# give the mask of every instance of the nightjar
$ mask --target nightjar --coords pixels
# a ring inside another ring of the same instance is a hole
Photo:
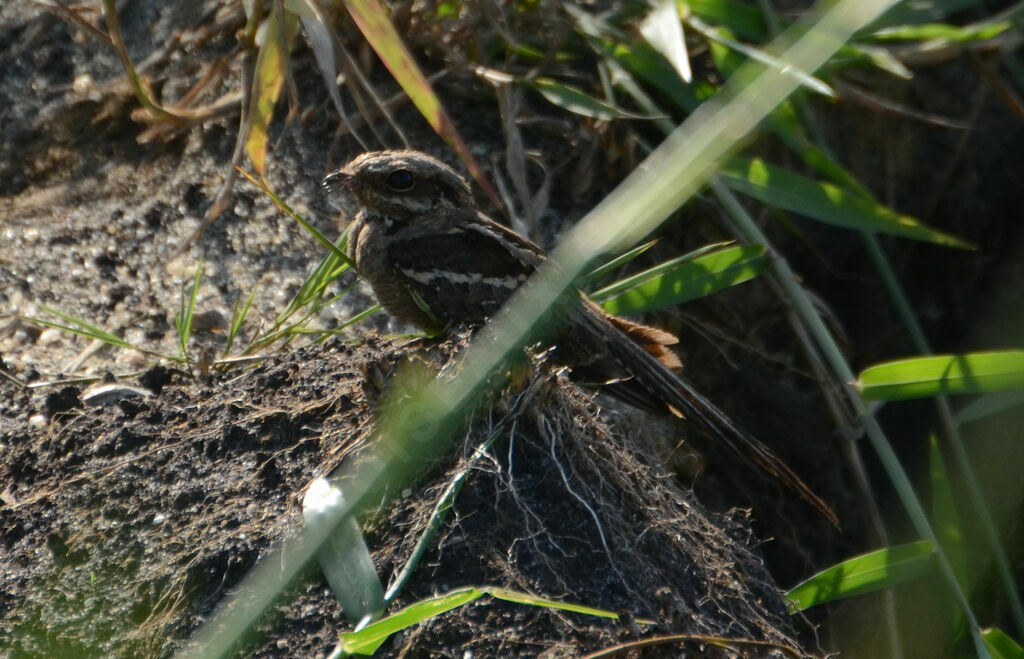
[[[451,327],[479,326],[492,316],[547,258],[537,245],[477,211],[468,182],[449,166],[422,152],[404,150],[366,152],[324,179],[325,187],[345,187],[361,208],[349,228],[348,253],[363,278],[369,283],[382,306],[392,315],[434,334]],[[571,368],[574,379],[593,384],[630,404],[651,411],[676,413],[694,425],[707,437],[724,443],[734,454],[773,475],[835,523],[834,513],[792,470],[759,441],[743,431],[680,376],[681,362],[668,346],[678,341],[668,332],[608,314],[579,291],[574,293],[550,338],[554,362]]]

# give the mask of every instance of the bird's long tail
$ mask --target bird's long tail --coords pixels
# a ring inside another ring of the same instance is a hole
[[[777,479],[824,515],[834,525],[838,526],[837,517],[826,503],[787,465],[759,440],[737,427],[729,417],[699,393],[681,376],[666,368],[656,357],[632,340],[615,340],[626,336],[605,318],[588,312],[586,321],[593,324],[592,330],[601,333],[616,333],[606,341],[607,353],[634,376],[631,384],[637,384],[692,423],[707,437],[720,442],[741,459],[752,463]]]

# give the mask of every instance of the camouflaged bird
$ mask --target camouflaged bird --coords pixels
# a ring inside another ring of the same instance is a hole
[[[441,161],[415,150],[365,152],[323,180],[328,188],[344,187],[354,196],[360,208],[348,231],[348,254],[386,311],[435,335],[451,327],[480,326],[499,309],[547,258],[537,245],[477,211],[467,180]],[[682,363],[669,347],[679,340],[671,333],[608,314],[580,292],[574,294],[551,338],[554,362],[571,368],[574,379],[598,385],[603,390],[631,404],[650,411],[672,412],[694,423],[706,436],[724,443],[735,454],[770,473],[836,523],[835,516],[825,503],[786,465],[763,444],[741,430],[679,375]]]

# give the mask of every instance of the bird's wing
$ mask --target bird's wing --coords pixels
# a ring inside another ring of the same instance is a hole
[[[481,215],[474,221],[453,226],[447,231],[393,240],[388,249],[388,261],[407,283],[409,290],[429,307],[431,313],[445,324],[479,324],[496,312],[519,286],[523,284],[545,257],[542,250],[526,239]]]

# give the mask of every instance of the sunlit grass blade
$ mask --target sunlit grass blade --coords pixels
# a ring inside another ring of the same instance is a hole
[[[99,327],[46,305],[39,305],[43,310],[56,316],[65,321],[67,325],[39,318],[26,316],[22,319],[35,324],[59,330],[83,337],[92,340],[97,340],[112,346],[119,348],[134,350],[140,353],[175,362],[181,362],[182,359],[137,346]]]
[[[677,305],[752,279],[765,269],[766,263],[763,246],[743,245],[723,249],[695,258],[680,257],[617,282],[594,293],[592,297],[601,304],[604,309],[613,314],[636,314]]]
[[[1024,659],[1024,648],[1001,630],[997,628],[987,628],[981,631],[981,635],[987,649],[990,653],[991,659]]]
[[[184,287],[182,288],[178,312],[173,316],[178,335],[179,354],[182,360],[188,362],[187,348],[191,333],[195,307],[204,262],[200,261],[195,274],[187,299]]]
[[[319,242],[345,264],[354,268],[354,264],[340,247],[329,239],[292,209],[263,182],[239,167],[239,172],[268,196],[281,211],[294,219]]]
[[[951,355],[943,355],[903,359],[872,366],[862,371],[854,385],[865,399],[876,400],[897,400],[941,395],[962,394],[977,394],[1024,387],[1024,351],[993,351]]]
[[[759,159],[750,160],[735,158],[726,163],[720,171],[723,181],[732,189],[755,198],[771,206],[798,213],[831,225],[862,231],[886,233],[952,247],[974,249],[973,245],[953,235],[931,228],[910,216],[901,214],[862,196],[829,183],[816,181],[770,165]]]
[[[486,595],[509,602],[559,610],[612,619],[619,619],[619,614],[615,612],[572,603],[556,601],[498,587],[467,587],[413,604],[356,632],[342,633],[341,638],[342,651],[357,654],[371,654],[394,633],[476,600]],[[641,624],[653,624],[650,620],[636,620]]]
[[[224,357],[229,354],[235,340],[242,327],[256,295],[256,290],[254,289],[243,306],[239,307],[239,299],[236,298],[233,309],[232,319],[223,353]]]
[[[393,634],[482,597],[483,592],[475,588],[469,587],[415,603],[358,631],[341,634],[341,647],[347,653],[367,655],[371,654]]]
[[[558,107],[579,115],[603,120],[624,119],[653,119],[658,117],[650,116],[625,110],[607,102],[599,100],[587,94],[580,89],[548,78],[539,78],[525,84],[537,91],[547,100]]]
[[[800,611],[816,605],[856,595],[873,592],[918,578],[933,568],[934,543],[927,541],[920,541],[871,552],[849,559],[826,569],[799,584],[786,593],[792,611]]]
[[[634,248],[598,267],[585,275],[584,279],[589,282],[596,282],[606,275],[630,262],[637,257],[658,243],[657,239],[644,243]]]

